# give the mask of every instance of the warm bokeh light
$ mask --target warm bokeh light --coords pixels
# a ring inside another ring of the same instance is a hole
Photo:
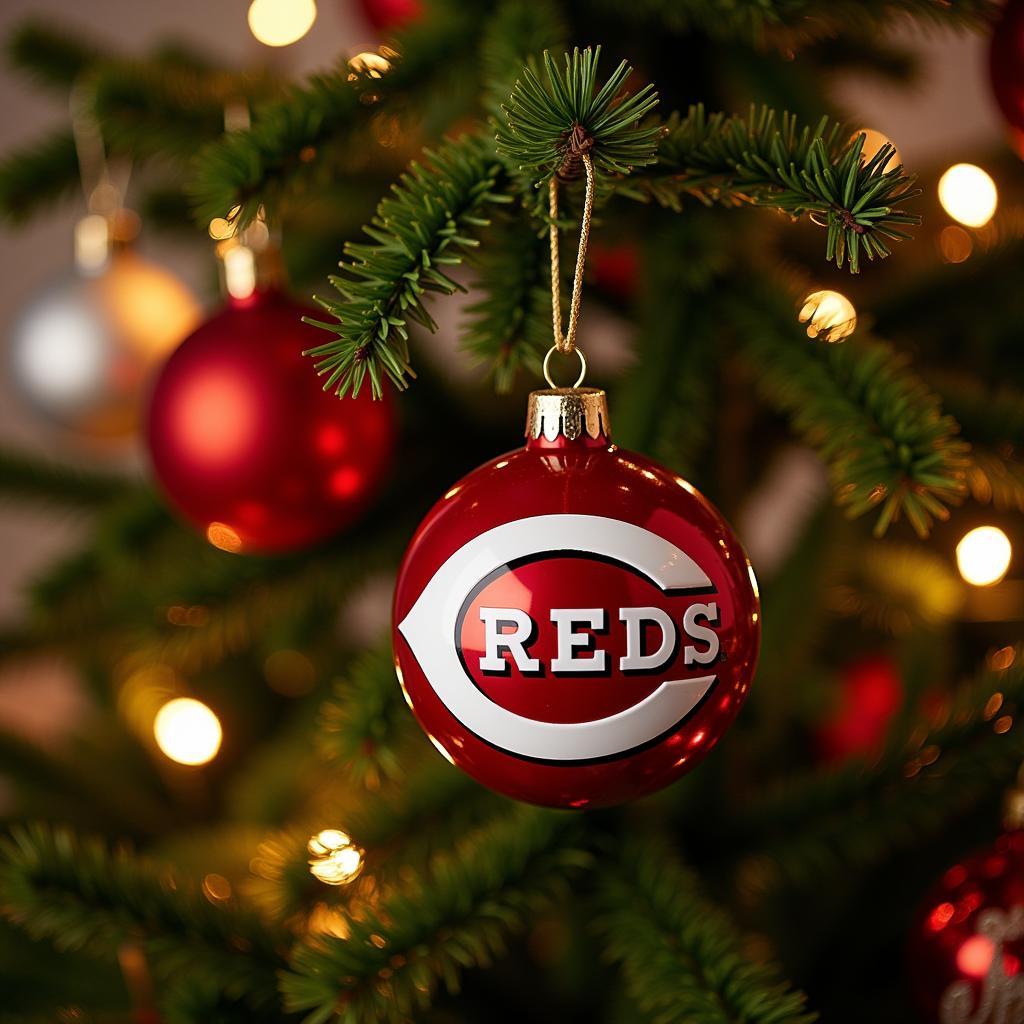
[[[363,851],[355,845],[347,834],[337,829],[324,829],[310,837],[307,844],[307,850],[310,855],[309,866],[311,874],[325,884],[336,886],[347,884],[355,880],[362,871],[364,864]]]
[[[98,214],[90,214],[78,221],[75,226],[74,241],[75,264],[81,273],[88,275],[100,272],[107,264],[110,254],[110,226],[107,218]]]
[[[241,552],[242,542],[238,532],[228,525],[218,522],[208,524],[206,535],[208,542],[213,546],[221,550],[231,553]]]
[[[248,22],[250,30],[257,40],[267,46],[280,47],[289,45],[297,41],[307,34],[316,19],[317,11],[314,0],[253,0],[248,10]]]
[[[948,263],[960,263],[969,258],[973,250],[973,240],[970,234],[963,228],[957,225],[946,225],[939,234],[939,247],[943,260]]]
[[[886,165],[886,169],[892,169],[901,163],[900,155],[892,141],[883,133],[871,128],[864,128],[858,134],[863,134],[865,139],[862,149],[862,156],[865,161],[870,161],[884,145],[893,146],[893,151]]]
[[[941,177],[938,186],[938,195],[943,208],[952,218],[969,227],[978,228],[987,223],[995,213],[998,201],[996,184],[988,173],[976,165],[961,163],[950,167]]]
[[[163,705],[157,714],[153,726],[155,739],[162,752],[172,760],[185,765],[201,765],[209,762],[215,757],[221,745],[222,733],[220,722],[212,710],[200,701],[190,698],[176,698]]]
[[[995,946],[992,940],[983,935],[975,935],[965,941],[957,952],[956,965],[963,974],[973,978],[983,978],[987,975],[992,964],[995,951]]]
[[[807,295],[798,317],[800,322],[807,325],[806,331],[809,338],[817,338],[830,343],[841,341],[853,334],[857,326],[857,316],[855,308],[850,300],[841,293],[831,290],[818,290]]]
[[[995,526],[982,526],[971,530],[961,539],[956,548],[956,556],[958,568],[965,581],[977,586],[988,586],[999,582],[1006,575],[1012,556],[1012,546],[1006,534]]]

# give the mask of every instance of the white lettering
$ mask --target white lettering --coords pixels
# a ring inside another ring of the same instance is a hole
[[[484,672],[508,673],[509,669],[508,662],[499,654],[502,647],[510,652],[519,672],[537,672],[540,668],[539,660],[528,656],[525,650],[525,644],[531,641],[534,635],[535,625],[530,616],[520,609],[510,608],[480,607],[479,616],[485,627],[485,655],[480,658],[480,670]],[[510,623],[514,628],[512,632],[504,633],[501,627]]]

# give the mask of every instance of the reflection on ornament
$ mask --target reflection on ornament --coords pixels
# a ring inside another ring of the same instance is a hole
[[[307,34],[316,19],[317,11],[314,0],[253,0],[248,11],[248,25],[254,37],[263,44],[272,47],[281,47],[289,45],[297,41]]]
[[[1008,570],[1012,555],[1012,547],[1006,534],[995,526],[982,526],[971,530],[961,539],[956,548],[956,556],[958,568],[965,581],[976,586],[988,586],[1000,582]]]
[[[349,884],[358,877],[364,867],[364,855],[362,850],[354,844],[347,834],[337,829],[324,829],[312,836],[307,843],[307,850],[310,855],[309,864],[311,874],[323,883],[334,886]]]
[[[200,701],[190,698],[176,698],[163,705],[157,714],[154,723],[154,736],[162,752],[169,758],[181,764],[192,766],[205,764],[215,757],[221,745],[222,732],[219,720],[212,710]]]
[[[90,245],[79,246],[79,253],[87,253],[77,270],[45,289],[21,315],[13,330],[10,350],[13,374],[20,391],[35,409],[53,423],[86,437],[111,438],[131,435],[138,425],[141,401],[151,372],[196,323],[200,309],[187,287],[168,271],[129,250],[116,251],[97,273],[89,261]]]
[[[962,974],[984,981],[976,1000],[974,984],[967,981],[957,981],[950,985],[942,995],[939,1010],[940,1024],[1019,1024],[1024,1018],[1024,978],[1019,960],[1004,951],[1004,943],[1024,939],[1024,905],[1017,905],[1005,912],[997,909],[990,909],[979,914],[976,934],[965,941],[958,952],[956,962]]]
[[[798,315],[799,322],[807,325],[806,330],[807,336],[813,339],[818,338],[829,343],[839,342],[853,334],[857,326],[857,313],[852,303],[845,295],[833,290],[819,290],[808,294]]]
[[[941,205],[950,217],[969,227],[978,228],[986,224],[994,215],[998,201],[998,193],[994,181],[988,173],[976,165],[961,163],[950,167],[941,177],[938,186],[938,193]]]

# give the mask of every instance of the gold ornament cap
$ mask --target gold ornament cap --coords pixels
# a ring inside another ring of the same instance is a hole
[[[533,391],[529,396],[525,434],[528,439],[537,440],[543,436],[549,443],[561,436],[573,442],[585,435],[594,440],[601,438],[611,440],[607,398],[604,390],[590,387],[569,388],[555,388]]]

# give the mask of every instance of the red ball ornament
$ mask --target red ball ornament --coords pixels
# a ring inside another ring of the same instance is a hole
[[[744,552],[719,513],[685,480],[644,457],[611,445],[604,392],[586,388],[542,391],[531,394],[526,445],[478,468],[448,490],[423,521],[407,550],[399,572],[394,603],[394,645],[396,665],[406,698],[424,730],[443,754],[479,781],[503,794],[546,806],[579,808],[616,804],[655,791],[689,771],[709,753],[733,721],[749,690],[759,646],[759,607],[755,581]]]
[[[974,855],[949,869],[927,896],[912,932],[910,958],[914,988],[926,1021],[938,1024],[1018,1024],[1024,1020],[1024,830],[1004,833],[994,847]]]
[[[1024,0],[1008,0],[999,19],[993,29],[989,54],[989,67],[991,84],[995,98],[1011,133],[1011,140],[1019,155],[1024,156]]]
[[[831,714],[818,728],[816,737],[821,759],[830,762],[839,761],[854,755],[874,753],[883,743],[890,724],[903,701],[903,684],[898,670],[892,659],[882,653],[858,659],[845,668],[838,680],[838,700]]]
[[[394,440],[393,408],[389,401],[374,401],[364,388],[359,397],[341,400],[326,392],[302,351],[321,343],[320,332],[300,319],[313,311],[299,306],[277,291],[264,291],[230,303],[190,335],[169,358],[156,383],[149,408],[148,443],[155,475],[172,505],[216,546],[232,551],[284,552],[313,544],[352,522],[368,505],[388,471]]]
[[[361,0],[360,6],[366,19],[373,28],[380,32],[392,31],[420,17],[422,13],[421,0]]]

